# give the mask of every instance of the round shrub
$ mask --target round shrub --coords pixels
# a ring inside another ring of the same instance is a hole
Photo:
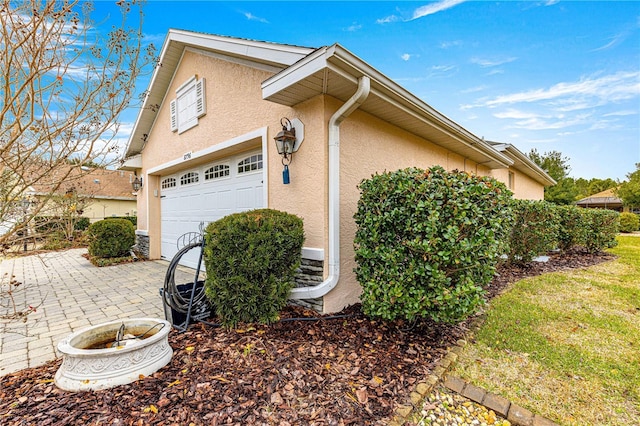
[[[640,219],[637,214],[625,212],[620,214],[620,232],[627,233],[634,232],[640,230]]]
[[[354,242],[357,266],[356,275],[363,289],[361,297],[363,311],[369,316],[392,320],[399,318],[410,320],[427,318],[440,322],[456,322],[475,312],[483,302],[483,287],[491,280],[511,222],[510,193],[503,184],[491,178],[474,176],[464,172],[446,172],[442,167],[434,167],[426,171],[414,168],[376,175],[360,183],[361,195],[354,218],[358,227]]]
[[[281,309],[285,306],[290,292],[294,285],[294,274],[300,263],[304,234],[302,219],[294,215],[270,209],[260,209],[227,216],[208,225],[205,231],[205,262],[207,273],[205,285],[205,293],[222,324],[228,327],[233,327],[240,322],[250,322],[269,323],[277,320]]]
[[[131,247],[135,244],[135,229],[130,221],[122,219],[106,219],[94,223],[90,225],[87,231],[88,241],[89,239],[88,251],[91,256],[102,258],[106,258],[123,257],[129,255]]]
[[[90,219],[86,217],[78,217],[74,224],[74,230],[79,231],[83,231],[87,230],[90,225]]]

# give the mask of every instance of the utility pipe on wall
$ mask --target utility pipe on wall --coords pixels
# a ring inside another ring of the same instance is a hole
[[[337,285],[340,275],[340,153],[339,149],[340,141],[340,124],[366,100],[370,92],[370,78],[366,75],[359,78],[358,87],[354,95],[333,114],[328,123],[328,141],[329,155],[328,174],[329,194],[328,207],[329,213],[328,230],[329,234],[328,257],[328,266],[329,272],[327,278],[317,286],[296,288],[292,290],[289,297],[293,299],[310,299],[322,297],[330,291]]]

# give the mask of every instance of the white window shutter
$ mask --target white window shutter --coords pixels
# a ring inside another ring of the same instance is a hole
[[[178,126],[177,107],[177,100],[175,99],[170,102],[170,115],[171,131],[174,132],[178,130]]]
[[[204,116],[206,113],[206,107],[205,84],[205,80],[206,79],[202,78],[196,81],[196,117],[198,118]]]

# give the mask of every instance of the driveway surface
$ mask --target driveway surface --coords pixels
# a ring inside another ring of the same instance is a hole
[[[0,376],[22,369],[41,365],[60,356],[56,348],[59,341],[78,329],[118,319],[142,317],[165,318],[159,290],[163,284],[168,265],[167,261],[146,261],[99,268],[94,266],[82,256],[87,249],[69,250],[0,260],[0,284],[6,292],[9,275],[22,284],[14,288],[13,294],[18,312],[33,305],[37,310],[29,314],[25,321],[0,319]],[[14,311],[4,294],[0,303],[0,317]],[[176,273],[176,279],[192,279],[189,273],[183,270]]]

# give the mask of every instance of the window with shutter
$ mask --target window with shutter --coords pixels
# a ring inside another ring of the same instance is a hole
[[[197,76],[193,76],[182,85],[176,92],[177,97],[170,102],[171,125],[171,130],[182,133],[198,125],[198,119],[206,114],[205,78],[197,79]]]
[[[177,100],[173,99],[170,103],[170,113],[171,117],[170,121],[171,125],[171,131],[175,132],[176,131],[178,130],[177,111]]]

